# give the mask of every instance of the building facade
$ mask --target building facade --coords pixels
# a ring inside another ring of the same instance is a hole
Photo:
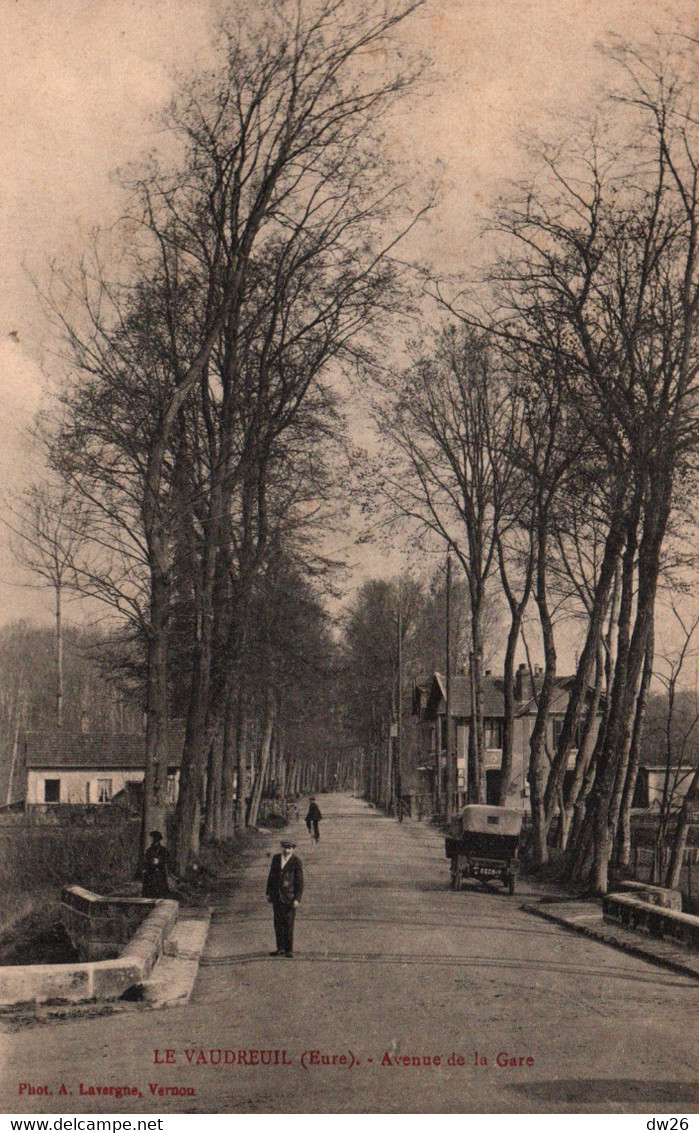
[[[21,741],[21,773],[17,780],[24,785],[24,802],[26,807],[47,809],[60,804],[90,806],[110,803],[131,784],[143,782],[145,772],[145,733],[117,735],[55,731],[26,732]],[[167,759],[167,780],[168,802],[174,804],[177,798],[183,738],[181,732],[168,736]]]
[[[446,681],[441,673],[434,673],[429,683],[416,690],[414,709],[420,724],[419,768],[423,777],[423,793],[445,800],[447,787]],[[531,675],[527,666],[520,665],[515,678],[515,716],[513,728],[513,761],[506,799],[507,806],[526,809],[530,791],[527,776],[531,737],[537,713],[536,691],[543,674],[537,667]],[[487,803],[497,804],[499,800],[505,713],[504,679],[486,671],[482,678],[484,741],[484,761]],[[468,676],[461,674],[452,679],[449,694],[450,735],[449,750],[456,767],[456,808],[463,806],[468,798],[468,757],[469,735],[473,717],[473,691]],[[556,678],[547,725],[546,745],[551,754],[555,751],[568,703],[572,675]],[[578,749],[574,745],[569,754],[567,774],[572,774]]]

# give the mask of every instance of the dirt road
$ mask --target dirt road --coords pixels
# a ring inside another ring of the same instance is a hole
[[[348,794],[318,798],[324,814],[319,845],[311,845],[302,823],[296,827],[307,887],[297,921],[295,959],[274,958],[271,914],[263,896],[270,855],[279,839],[271,834],[215,917],[192,1000],[187,1007],[156,1012],[134,1011],[103,1019],[82,1019],[0,1036],[4,1112],[557,1112],[695,1112],[697,1104],[696,983],[525,914],[519,903],[539,894],[524,882],[514,897],[467,884],[461,894],[450,891],[442,840],[435,827],[411,820],[399,825]],[[20,1086],[51,1089],[51,1094],[30,1093]],[[141,1091],[118,1097],[108,1087]]]

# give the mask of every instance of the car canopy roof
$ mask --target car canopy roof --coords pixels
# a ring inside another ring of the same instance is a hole
[[[511,836],[518,836],[521,830],[523,815],[522,811],[513,808],[485,805],[471,804],[463,808],[459,816],[460,821],[463,831]]]

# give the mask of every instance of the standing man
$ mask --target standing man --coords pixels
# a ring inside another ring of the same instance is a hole
[[[273,855],[268,878],[266,892],[267,900],[272,904],[277,949],[270,954],[289,958],[293,956],[293,940],[295,915],[303,892],[303,869],[301,860],[294,854],[295,842],[290,839],[281,839],[281,853]]]
[[[308,813],[305,820],[307,828],[312,837],[312,840],[317,843],[319,840],[319,823],[322,819],[322,814],[315,800],[315,796],[310,796]]]

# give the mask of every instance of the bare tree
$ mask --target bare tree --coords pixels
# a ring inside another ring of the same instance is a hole
[[[511,246],[497,273],[502,306],[501,325],[507,323],[509,310],[522,329],[506,328],[546,357],[567,405],[593,442],[597,458],[608,477],[608,534],[604,560],[597,580],[589,632],[578,673],[578,702],[593,663],[618,561],[622,566],[617,649],[607,720],[598,740],[595,779],[588,802],[585,834],[572,860],[574,876],[589,876],[596,890],[606,889],[607,866],[616,831],[614,783],[627,766],[641,676],[652,629],[653,609],[676,481],[687,474],[689,456],[696,443],[696,421],[692,408],[696,385],[695,340],[699,287],[697,253],[697,141],[690,89],[624,48],[618,54],[628,69],[627,105],[639,113],[638,131],[626,146],[605,145],[596,137],[574,152],[542,151],[548,179],[526,187],[519,201],[500,210],[500,220]],[[573,696],[565,725],[569,736],[578,709]],[[564,770],[562,745],[556,776]],[[558,784],[552,780],[549,801]]]
[[[162,162],[132,182],[137,204],[128,221],[131,277],[117,286],[100,271],[82,273],[78,316],[62,316],[78,377],[65,399],[70,420],[61,442],[71,439],[69,460],[54,446],[55,462],[99,502],[103,515],[120,527],[125,510],[140,584],[140,616],[148,650],[148,725],[144,829],[163,820],[163,747],[167,713],[167,635],[175,531],[183,505],[191,515],[190,531],[197,534],[197,608],[186,733],[177,816],[177,866],[182,872],[199,842],[198,807],[210,738],[211,680],[217,581],[221,576],[221,550],[237,485],[246,484],[261,522],[259,489],[277,436],[290,426],[321,371],[332,363],[366,357],[371,330],[397,304],[396,275],[388,254],[398,235],[402,187],[386,165],[378,125],[383,114],[413,83],[417,71],[411,64],[374,68],[372,54],[390,46],[392,33],[422,2],[413,0],[369,12],[338,0],[322,0],[289,8],[274,3],[221,31],[221,67],[184,87],[172,108],[167,123],[180,158],[170,170]],[[197,418],[208,463],[206,484],[188,475],[187,409],[196,392],[199,403]],[[102,426],[100,408],[111,424]]]
[[[391,513],[414,523],[453,550],[467,579],[470,600],[471,666],[474,694],[473,726],[469,729],[469,798],[476,803],[485,799],[482,675],[484,652],[484,618],[488,600],[488,585],[497,561],[498,544],[512,520],[515,476],[514,450],[521,426],[518,403],[498,369],[487,338],[453,324],[444,328],[431,342],[417,345],[413,365],[400,376],[385,383],[375,415],[388,449],[381,477],[381,493]]]
[[[59,729],[63,726],[64,681],[63,676],[63,605],[65,590],[70,587],[75,588],[75,570],[76,558],[88,538],[87,529],[88,510],[84,501],[66,483],[47,481],[29,486],[23,493],[17,504],[7,505],[12,519],[3,521],[13,534],[12,548],[15,559],[24,568],[36,575],[54,591],[56,702],[56,724]]]
[[[667,704],[662,727],[665,769],[656,836],[655,881],[662,883],[662,851],[666,842],[671,818],[675,812],[677,823],[665,883],[672,888],[677,887],[683,859],[683,838],[686,845],[688,811],[696,790],[694,783],[697,776],[687,770],[688,762],[687,754],[699,722],[699,707],[696,703],[696,691],[684,699],[694,702],[690,711],[681,713],[678,692],[684,666],[697,653],[692,647],[693,639],[699,625],[699,616],[689,624],[673,603],[673,613],[682,634],[682,643],[674,656],[664,658],[667,668],[665,672],[660,671],[660,665],[656,663],[656,675],[665,687],[667,694]],[[683,806],[685,797],[689,797],[688,807]],[[678,808],[678,794],[683,800]]]

